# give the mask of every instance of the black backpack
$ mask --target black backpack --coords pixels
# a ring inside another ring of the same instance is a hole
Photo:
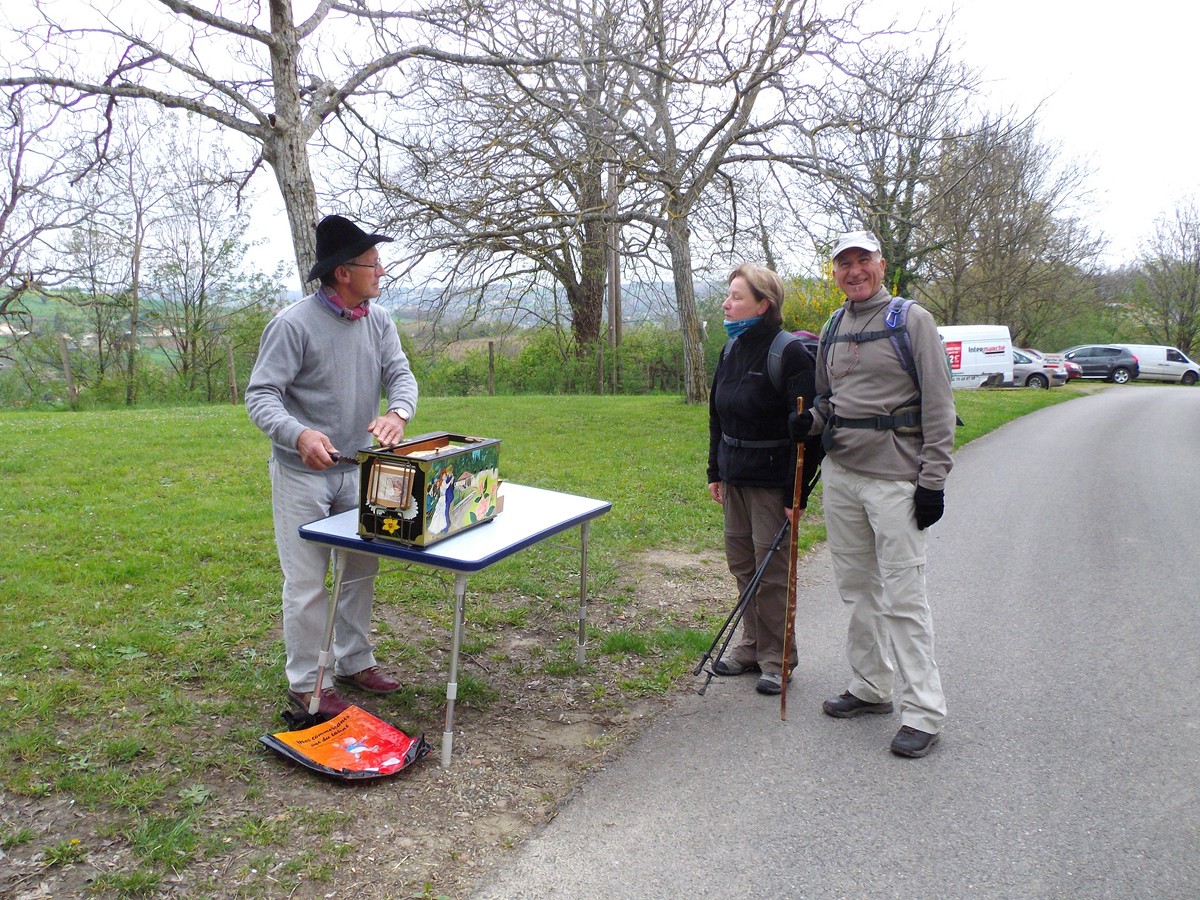
[[[782,369],[782,357],[788,345],[796,341],[801,341],[801,337],[793,332],[785,331],[780,331],[773,339],[768,351],[767,362],[767,374],[772,384],[780,394],[784,394],[784,389]],[[729,342],[722,348],[721,357],[723,361],[729,346]]]

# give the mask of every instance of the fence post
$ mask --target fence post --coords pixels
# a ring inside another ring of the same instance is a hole
[[[239,402],[235,363],[233,350],[231,340],[225,339],[225,345],[227,360],[230,403],[236,406]]]
[[[78,396],[77,389],[74,382],[69,353],[68,336],[60,333],[58,336],[59,347],[64,370],[69,404],[73,407],[77,406]]]

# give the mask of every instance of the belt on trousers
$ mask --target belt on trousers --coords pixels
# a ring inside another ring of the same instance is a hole
[[[743,440],[734,438],[722,433],[722,438],[723,442],[730,446],[738,448],[759,449],[774,448],[790,446],[791,442],[787,439],[761,440]]]
[[[916,410],[897,415],[872,417],[852,419],[834,415],[830,417],[830,421],[833,426],[857,429],[866,429],[883,430],[905,428],[915,428],[921,424],[921,416],[920,411]]]

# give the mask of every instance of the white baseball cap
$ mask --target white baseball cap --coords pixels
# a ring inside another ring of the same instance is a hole
[[[831,258],[835,259],[843,251],[850,248],[864,249],[870,252],[881,252],[881,244],[879,240],[872,232],[863,230],[841,233],[831,254]]]

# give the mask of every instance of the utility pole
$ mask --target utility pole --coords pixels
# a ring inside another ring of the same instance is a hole
[[[620,229],[616,215],[619,201],[618,170],[616,160],[610,162],[608,207],[610,218],[608,241],[607,297],[608,317],[608,331],[610,354],[610,392],[615,395],[619,392],[621,384],[620,357],[619,349],[622,338],[622,324],[620,266]]]

